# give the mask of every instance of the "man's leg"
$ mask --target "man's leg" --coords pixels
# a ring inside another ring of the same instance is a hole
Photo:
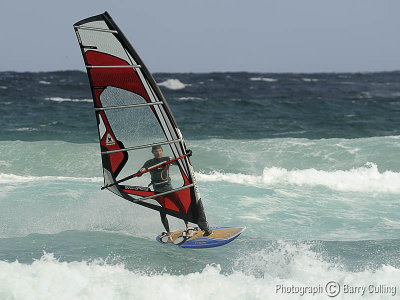
[[[172,238],[171,234],[168,220],[165,213],[161,212],[160,213],[161,221],[166,231],[168,236],[168,240],[171,242],[173,241]]]
[[[204,231],[204,236],[207,236],[211,234],[213,232],[209,230],[209,228],[204,211],[204,210],[201,199],[199,199],[197,208],[198,208],[198,224],[200,229]]]

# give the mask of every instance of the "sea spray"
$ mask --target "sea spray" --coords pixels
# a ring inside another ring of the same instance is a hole
[[[218,264],[210,264],[196,272],[179,275],[173,275],[166,272],[131,270],[119,263],[110,264],[103,260],[65,262],[58,259],[51,253],[45,253],[39,260],[35,260],[30,264],[0,261],[0,297],[5,298],[14,298],[18,299],[26,297],[45,299],[72,299],[77,298],[94,299],[98,298],[119,299],[133,298],[152,299],[159,297],[179,299],[226,299],[289,299],[302,291],[306,297],[313,295],[305,292],[310,288],[321,286],[324,290],[317,290],[314,294],[324,298],[328,294],[324,287],[333,280],[343,286],[368,286],[375,295],[383,299],[397,286],[400,275],[400,269],[389,266],[382,266],[374,270],[365,269],[355,272],[347,271],[345,267],[325,261],[320,255],[312,251],[308,245],[280,241],[268,248],[258,251],[248,253],[239,258],[233,270],[225,270]],[[196,282],[196,289],[193,289],[193,282]],[[353,294],[356,299],[361,295]],[[263,272],[255,271],[255,267]],[[256,266],[255,261],[261,263]],[[176,290],[180,291],[177,296]]]

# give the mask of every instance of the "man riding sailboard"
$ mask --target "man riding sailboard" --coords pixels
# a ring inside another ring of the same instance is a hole
[[[177,244],[176,239],[180,237],[179,246],[193,248],[215,247],[228,243],[239,235],[245,229],[241,227],[213,227],[212,231],[209,229],[194,172],[190,159],[191,151],[187,150],[184,140],[176,121],[168,104],[151,74],[130,43],[108,13],[104,13],[82,20],[74,24],[74,28],[84,60],[91,88],[98,129],[103,170],[104,188],[131,202],[159,212],[169,241]],[[183,220],[186,225],[186,231],[175,231],[171,233],[166,214]],[[200,230],[190,228],[189,222],[198,224]],[[150,148],[155,158],[146,161]],[[141,176],[147,173],[151,174],[151,183],[148,184],[147,176]],[[164,243],[163,236],[158,236],[157,241]],[[140,170],[132,175],[132,170]]]
[[[171,179],[169,175],[169,167],[172,163],[176,165],[176,162],[172,162],[171,164],[165,164],[173,159],[170,157],[163,157],[163,148],[160,145],[152,147],[152,152],[155,158],[147,160],[139,171],[140,174],[150,169],[151,179],[150,185],[152,185],[156,193],[160,193],[169,191],[173,190],[171,183]],[[201,216],[198,221],[198,225],[204,232],[203,236],[208,236],[212,233],[209,229],[204,212],[202,205],[197,207],[203,211],[198,214]],[[165,213],[160,211],[161,221],[166,231],[166,233],[170,242],[173,242],[168,220]],[[185,237],[189,238],[193,236],[194,228],[189,226],[188,220],[184,220],[186,227],[186,233]],[[186,150],[187,156],[191,156],[192,152],[190,150]],[[155,166],[159,166],[156,169]]]

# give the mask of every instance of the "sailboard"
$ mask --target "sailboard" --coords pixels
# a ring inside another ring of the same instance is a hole
[[[204,232],[195,227],[194,233],[190,236],[186,236],[186,231],[182,230],[178,230],[171,233],[172,238],[174,242],[168,242],[168,237],[166,233],[164,233],[156,237],[157,241],[162,244],[170,244],[176,245],[182,248],[193,248],[195,249],[216,247],[224,245],[232,241],[238,237],[245,229],[245,227],[210,227],[212,234],[208,236],[204,236]]]
[[[190,159],[191,152],[187,149],[182,135],[169,106],[151,74],[130,43],[108,13],[107,12],[81,20],[73,25],[80,47],[89,79],[97,122],[103,170],[104,184],[103,189],[107,189],[118,196],[136,204],[197,224],[201,221],[205,221],[205,215],[198,187]],[[148,173],[157,168],[165,168],[172,188],[162,192],[156,192],[150,186]],[[144,163],[152,157],[151,151],[155,146],[163,148],[163,162],[141,171]]]

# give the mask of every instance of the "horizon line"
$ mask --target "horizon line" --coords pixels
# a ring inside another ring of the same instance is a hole
[[[173,72],[159,71],[151,72],[151,74],[198,74],[233,73],[245,73],[268,74],[360,74],[383,73],[395,73],[400,72],[400,69],[396,69],[394,70],[368,71],[320,71],[316,72],[310,71],[312,72],[282,71],[269,72],[263,71],[220,71],[198,72],[189,72],[185,71],[181,72]],[[58,70],[36,71],[26,71],[0,70],[0,73],[48,73],[77,72],[81,72],[86,74],[86,70],[72,69],[66,69],[62,70]]]

